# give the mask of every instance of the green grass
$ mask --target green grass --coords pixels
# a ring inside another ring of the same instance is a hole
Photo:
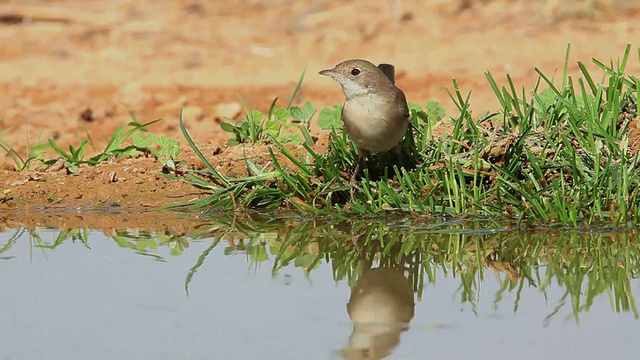
[[[329,132],[328,152],[314,150],[309,142],[302,142],[295,152],[277,136],[269,135],[261,139],[269,144],[270,164],[263,168],[246,159],[248,176],[240,179],[224,177],[201,155],[209,171],[189,173],[183,180],[213,191],[209,198],[178,205],[215,210],[252,209],[267,211],[286,208],[304,213],[340,217],[356,215],[379,215],[393,211],[415,214],[510,218],[526,225],[555,224],[576,226],[602,220],[621,226],[639,223],[640,199],[638,195],[638,154],[631,150],[628,137],[628,125],[637,119],[639,79],[624,72],[631,55],[631,46],[628,46],[620,61],[607,65],[597,60],[593,61],[602,71],[597,80],[579,61],[580,76],[574,78],[568,74],[569,46],[566,55],[561,85],[557,85],[538,69],[539,81],[533,90],[516,89],[510,77],[506,77],[507,86],[501,87],[491,73],[485,75],[502,107],[500,111],[475,117],[469,112],[471,93],[464,93],[455,81],[449,94],[457,109],[457,114],[447,119],[440,106],[431,102],[422,107],[411,103],[411,126],[403,143],[403,169],[388,165],[388,153],[368,156],[360,184],[362,189],[351,203],[349,195],[349,176],[357,157],[353,144],[342,129],[339,105],[319,112],[318,123]],[[430,128],[439,121],[450,122],[452,130],[450,136],[434,137]],[[200,153],[186,131],[181,115],[180,124],[191,148]],[[290,166],[282,164],[285,157]]]
[[[150,133],[147,128],[156,121],[141,123],[136,119],[116,130],[106,147],[87,159],[87,147],[92,145],[91,138],[64,150],[52,139],[30,147],[23,158],[2,137],[10,129],[0,130],[0,146],[21,170],[29,169],[33,163],[53,164],[62,160],[69,174],[76,174],[80,165],[96,165],[110,158],[146,153],[159,158],[166,176],[210,191],[210,196],[172,207],[212,211],[253,210],[264,212],[289,211],[309,215],[343,218],[355,216],[380,216],[392,213],[409,214],[413,216],[449,216],[515,220],[522,226],[578,226],[604,220],[621,228],[640,222],[640,206],[637,144],[629,144],[629,125],[638,121],[639,78],[624,72],[633,55],[629,45],[621,58],[607,64],[594,59],[599,73],[590,73],[582,62],[578,62],[579,75],[575,77],[568,73],[570,48],[568,46],[559,85],[538,69],[539,80],[533,89],[517,89],[508,74],[505,87],[490,73],[485,73],[489,85],[501,105],[499,111],[473,115],[470,111],[471,94],[462,90],[454,78],[449,94],[457,112],[447,115],[438,103],[410,104],[412,123],[402,144],[403,169],[393,165],[393,154],[374,154],[367,157],[359,184],[362,189],[351,200],[349,179],[357,158],[356,148],[343,129],[340,105],[318,111],[310,101],[300,107],[292,106],[304,78],[303,71],[285,107],[279,107],[275,98],[267,114],[245,107],[245,118],[237,122],[229,120],[221,126],[232,135],[230,145],[266,144],[269,163],[259,163],[250,158],[243,159],[248,175],[240,178],[229,176],[218,170],[197,147],[186,129],[181,112],[180,126],[187,143],[205,165],[205,170],[189,169],[180,157],[178,140]],[[308,127],[315,120],[328,136],[328,147],[316,148]],[[431,130],[436,124],[451,128],[449,135],[436,137]],[[44,151],[53,151],[58,158],[44,160]]]
[[[34,162],[41,161],[45,154],[41,151],[37,151],[32,147],[27,147],[27,152],[24,157],[19,154],[12,145],[1,137],[13,129],[8,128],[0,131],[0,147],[14,163],[16,168],[21,171],[29,169],[30,165]],[[27,133],[27,143],[30,143],[30,139]]]
[[[185,165],[174,163],[174,159],[178,157],[181,151],[177,140],[162,135],[158,136],[149,132],[148,127],[160,121],[159,119],[145,123],[138,122],[135,115],[131,113],[132,121],[117,128],[110,138],[105,148],[90,158],[86,159],[87,145],[93,146],[90,136],[87,140],[82,140],[77,147],[70,145],[68,151],[64,149],[52,138],[32,146],[28,145],[25,159],[6,141],[1,137],[11,129],[0,130],[0,146],[14,162],[17,169],[21,171],[27,170],[35,163],[46,166],[51,166],[62,159],[63,166],[69,174],[77,174],[81,165],[95,166],[113,157],[126,157],[142,153],[150,153],[157,157],[163,166],[167,166],[171,169]],[[45,159],[45,153],[49,149],[58,156],[51,159]],[[26,142],[30,144],[29,137]]]
[[[310,102],[306,102],[302,108],[291,105],[299,91],[304,79],[305,72],[303,72],[299,78],[296,86],[289,99],[286,107],[277,107],[278,97],[273,100],[267,114],[263,114],[260,110],[248,109],[241,96],[240,98],[245,114],[244,120],[236,121],[228,118],[221,125],[222,130],[233,134],[233,137],[228,140],[229,145],[238,145],[242,143],[248,143],[253,144],[261,142],[267,142],[274,138],[283,143],[290,144],[301,144],[305,142],[312,145],[313,141],[309,132],[311,121],[316,111],[314,105]],[[296,128],[299,132],[291,132]]]

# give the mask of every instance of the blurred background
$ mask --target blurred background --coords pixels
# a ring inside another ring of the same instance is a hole
[[[508,72],[518,86],[531,90],[536,81],[535,66],[556,80],[561,75],[567,44],[572,43],[570,72],[577,73],[576,60],[591,64],[591,57],[606,62],[621,56],[627,43],[634,45],[629,71],[636,72],[640,69],[637,50],[640,28],[637,21],[640,3],[630,0],[437,0],[341,1],[319,0],[248,0],[208,1],[188,0],[160,1],[156,0],[64,1],[0,0],[0,129],[13,128],[2,137],[19,150],[24,150],[28,139],[55,137],[60,144],[77,144],[88,130],[96,143],[105,142],[115,128],[129,121],[132,110],[141,122],[161,118],[165,119],[151,130],[181,139],[177,123],[179,107],[186,106],[185,119],[198,142],[214,142],[229,136],[218,129],[221,117],[240,117],[239,93],[250,107],[266,109],[276,95],[285,103],[301,73],[306,70],[305,80],[297,102],[311,101],[318,107],[341,103],[343,98],[338,84],[316,73],[348,58],[364,58],[376,63],[389,62],[396,66],[397,82],[411,102],[439,101],[451,116],[456,112],[446,92],[455,77],[464,93],[472,91],[471,102],[476,114],[497,110],[497,103],[484,75],[487,70],[502,82]]]

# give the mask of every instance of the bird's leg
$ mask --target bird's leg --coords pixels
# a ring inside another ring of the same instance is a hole
[[[403,167],[402,156],[401,155],[402,150],[401,143],[399,143],[395,146],[394,150],[396,157],[398,168],[399,169]]]
[[[351,177],[350,182],[351,189],[350,190],[351,197],[351,201],[354,202],[354,190],[364,191],[363,190],[359,185],[358,186],[357,180],[363,160],[366,155],[366,154],[365,150],[359,148],[358,151],[358,158],[357,162],[356,167]]]

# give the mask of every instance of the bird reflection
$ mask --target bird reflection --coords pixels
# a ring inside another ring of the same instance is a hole
[[[353,324],[353,330],[347,346],[342,349],[340,353],[344,359],[382,359],[390,355],[400,341],[401,333],[408,329],[409,323],[414,315],[414,294],[412,286],[401,267],[385,265],[372,269],[371,262],[365,259],[363,272],[352,289],[347,311]]]

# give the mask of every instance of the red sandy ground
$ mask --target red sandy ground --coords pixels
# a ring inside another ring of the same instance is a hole
[[[504,84],[505,74],[510,74],[517,86],[532,89],[536,81],[535,66],[556,79],[561,74],[567,43],[571,43],[571,73],[578,74],[577,61],[582,61],[598,75],[591,57],[605,62],[622,56],[626,43],[634,45],[628,72],[638,74],[639,5],[632,1],[516,1],[428,1],[414,0],[370,1],[360,0],[337,2],[322,0],[167,1],[123,0],[112,2],[80,0],[38,1],[0,0],[0,130],[12,129],[1,137],[24,156],[27,148],[52,137],[62,146],[77,145],[90,134],[97,148],[102,149],[116,128],[130,121],[130,110],[142,122],[163,118],[149,130],[182,140],[184,159],[197,165],[182,139],[177,120],[179,108],[185,106],[185,123],[198,144],[210,155],[219,148],[212,161],[232,171],[241,167],[242,149],[224,147],[228,134],[221,131],[218,123],[223,116],[240,116],[237,93],[252,107],[266,109],[275,96],[285,102],[304,68],[307,76],[296,102],[312,101],[318,108],[343,101],[339,85],[316,72],[351,57],[396,64],[398,85],[411,101],[423,104],[432,99],[440,102],[451,116],[456,112],[446,92],[455,77],[464,93],[472,91],[471,104],[477,113],[498,110],[498,105],[483,73],[489,71]],[[105,228],[142,227],[155,230],[166,228],[166,219],[145,215],[147,209],[199,197],[201,191],[185,184],[157,176],[162,166],[152,158],[119,159],[93,167],[83,166],[79,175],[67,175],[65,171],[16,171],[11,160],[0,153],[0,192],[11,190],[0,204],[0,226],[18,224]],[[89,213],[85,209],[111,209],[107,212]],[[90,121],[80,115],[90,108]],[[108,181],[115,174],[117,182]]]

